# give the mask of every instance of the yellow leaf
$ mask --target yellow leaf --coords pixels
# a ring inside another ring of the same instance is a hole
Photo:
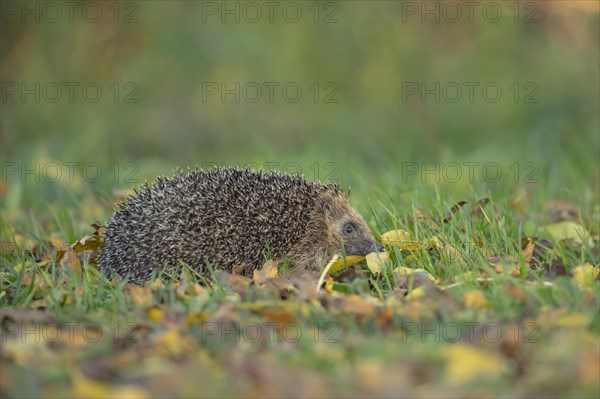
[[[14,266],[14,270],[15,272],[19,272],[23,269],[28,269],[32,267],[33,263],[30,261],[25,261],[27,262],[22,262]],[[46,268],[50,263],[49,261],[45,260],[39,262],[35,262],[36,265],[41,268]]]
[[[587,230],[581,225],[572,221],[565,221],[556,223],[545,226],[545,228],[553,239],[556,241],[571,240],[574,244],[582,245],[586,242],[588,246],[593,246],[593,240]]]
[[[587,320],[584,314],[578,313],[562,316],[555,321],[557,322],[556,326],[561,327],[573,327],[580,328],[585,326]]]
[[[424,273],[429,280],[435,283],[436,283],[436,279],[428,272],[424,269],[416,268],[415,269],[406,267],[398,266],[400,267],[395,268],[393,272],[399,275],[405,276],[408,275],[416,273]]]
[[[507,364],[505,359],[493,353],[487,352],[471,346],[457,343],[457,344],[448,345],[442,349],[442,353],[447,362],[446,373],[447,381],[453,384],[460,385],[482,377],[495,377],[507,370]]]
[[[444,246],[443,242],[440,239],[437,235],[432,237],[431,237],[428,242],[428,247],[434,249],[438,250],[443,248]]]
[[[109,384],[95,381],[86,377],[80,371],[73,371],[72,374],[73,392],[72,390],[73,397],[78,397],[95,399],[106,398],[129,398],[136,399],[149,398],[152,396],[142,388],[137,386],[131,385],[112,386]]]
[[[331,293],[335,290],[333,290],[334,281],[332,277],[328,275],[326,275],[326,279],[324,280],[325,284],[325,290],[330,293]],[[318,285],[320,286],[319,287],[323,284],[322,283]],[[319,290],[320,289],[316,290],[319,291]]]
[[[464,300],[466,307],[473,309],[481,309],[485,308],[489,306],[489,304],[485,296],[482,291],[478,290],[475,290],[464,293]]]
[[[147,313],[148,317],[149,320],[157,322],[161,321],[163,317],[163,313],[161,309],[155,306],[149,309],[148,309]]]
[[[358,256],[346,256],[345,258],[337,254],[332,257],[332,258],[325,268],[328,270],[328,273],[334,273],[345,268],[346,267],[356,263],[364,259],[366,257]]]
[[[572,272],[574,279],[581,288],[591,288],[594,282],[597,278],[600,272],[599,268],[588,263],[584,265],[580,265],[574,268]]]
[[[421,244],[413,239],[410,233],[399,229],[386,232],[380,238],[380,242],[385,245],[394,245],[398,246],[402,250],[419,250],[423,247]]]
[[[423,285],[412,290],[407,294],[405,298],[408,300],[416,299],[425,296],[426,293],[425,288]]]
[[[27,251],[31,251],[35,248],[36,244],[36,241],[30,238],[25,238],[21,235],[17,234],[16,236],[15,234],[14,240],[15,244],[20,248]]]
[[[366,256],[367,265],[370,270],[374,274],[380,273],[382,268],[386,266],[384,265],[389,262],[389,254],[386,252],[372,252]]]
[[[189,313],[186,318],[186,325],[189,326],[195,323],[202,323],[206,322],[209,318],[209,315],[205,312],[200,312],[198,313]]]
[[[587,319],[585,315],[581,313],[571,313],[565,308],[554,309],[549,310],[540,314],[535,321],[537,325],[541,328],[549,329],[558,327],[571,328],[583,328],[587,323]]]
[[[185,347],[184,339],[181,335],[177,330],[169,330],[161,334],[158,338],[158,343],[161,347],[166,353],[174,355],[178,355],[182,354]]]

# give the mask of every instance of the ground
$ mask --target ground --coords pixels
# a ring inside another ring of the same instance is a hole
[[[463,201],[449,202],[446,189],[425,183],[416,185],[412,194],[387,192],[388,201],[369,202],[351,196],[351,201],[364,215],[376,235],[387,245],[388,262],[361,261],[325,277],[319,287],[320,271],[291,271],[286,265],[269,262],[251,278],[216,271],[209,276],[199,276],[186,267],[174,281],[162,276],[142,287],[100,276],[93,259],[102,227],[88,223],[106,219],[111,211],[91,195],[71,209],[50,209],[35,215],[20,211],[5,213],[2,259],[2,347],[0,388],[10,397],[220,397],[224,396],[265,397],[298,396],[456,397],[461,396],[495,397],[510,392],[512,396],[597,397],[599,392],[598,205],[582,196],[580,201],[550,200],[529,186],[491,191],[484,197],[471,185]]]

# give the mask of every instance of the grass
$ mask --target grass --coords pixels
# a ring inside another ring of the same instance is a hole
[[[214,273],[206,279],[189,270],[185,278],[138,287],[103,277],[85,254],[80,268],[68,261],[55,262],[50,237],[71,243],[92,231],[85,226],[98,202],[87,193],[70,208],[48,204],[47,212],[4,214],[2,241],[22,243],[2,253],[3,374],[2,389],[10,397],[57,396],[83,397],[230,396],[498,396],[533,396],[593,397],[598,395],[597,369],[599,320],[598,279],[579,280],[572,277],[576,267],[587,263],[598,266],[598,202],[590,191],[567,205],[578,212],[573,219],[594,237],[592,246],[553,241],[543,227],[557,220],[557,215],[546,208],[548,201],[540,190],[505,184],[492,190],[484,184],[458,185],[454,192],[445,185],[422,183],[395,192],[392,177],[378,189],[386,193],[371,203],[352,193],[352,203],[363,213],[377,236],[392,229],[408,230],[424,249],[411,251],[389,245],[392,262],[380,275],[373,275],[363,261],[350,272],[341,272],[322,294],[315,294],[316,278],[296,275],[282,266],[281,277],[239,284],[235,278]],[[422,273],[400,277],[394,271],[398,266],[427,271],[436,281],[429,284]],[[526,235],[539,237],[531,256],[522,251],[521,241]],[[446,247],[428,251],[426,243],[436,235]],[[463,198],[469,202],[453,214],[450,208]],[[489,259],[494,256],[506,269],[498,271]],[[492,201],[480,208],[473,203],[487,196]],[[110,208],[101,208],[102,216],[108,217]],[[416,217],[427,213],[431,220]]]
[[[600,15],[594,1],[495,2],[503,18],[490,22],[478,4],[471,19],[464,3],[460,22],[409,13],[406,5],[424,12],[445,2],[293,2],[303,10],[303,20],[289,24],[278,5],[272,22],[263,3],[261,22],[236,21],[234,15],[207,14],[207,5],[229,10],[229,2],[138,2],[96,2],[104,18],[91,24],[76,5],[72,21],[65,4],[56,2],[63,17],[50,21],[54,8],[16,2],[7,8],[0,43],[3,93],[0,142],[0,396],[5,397],[451,397],[599,397],[599,284],[598,280],[600,207],[598,38]],[[339,181],[377,236],[396,228],[408,232],[421,249],[387,245],[390,262],[375,276],[365,261],[338,273],[316,294],[318,275],[297,273],[284,264],[249,279],[214,273],[139,287],[100,276],[89,252],[73,253],[68,248],[109,218],[114,205],[131,186],[179,167],[212,164],[269,164],[288,172],[298,167],[310,178]],[[206,84],[229,88],[277,82],[274,101],[264,94],[258,102],[221,93],[206,97]],[[298,84],[305,94],[298,103],[284,99],[281,90],[288,82]],[[97,102],[87,100],[82,89],[91,82],[105,94]],[[481,89],[488,84],[501,86],[503,97],[491,102]],[[562,241],[552,224],[570,221],[569,237]],[[443,88],[462,87],[462,98],[454,102],[453,91],[430,92],[438,84]],[[38,87],[63,87],[61,100],[53,101],[52,93]],[[328,87],[336,87],[335,102],[327,102]],[[67,82],[76,83],[73,100],[67,94]],[[325,18],[333,10],[336,23],[314,22]],[[454,180],[451,165],[460,165],[462,175]],[[466,89],[469,82],[477,84],[472,100]],[[489,166],[498,165],[503,176],[496,178]],[[60,245],[67,251],[59,262],[56,257]],[[124,101],[134,87],[136,102]],[[451,208],[462,201],[468,202],[453,214]],[[473,205],[486,198],[491,201],[484,206]],[[413,96],[406,89],[421,87]]]

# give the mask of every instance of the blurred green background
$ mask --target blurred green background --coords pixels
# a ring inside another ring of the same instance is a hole
[[[378,200],[382,187],[402,191],[437,179],[422,170],[437,170],[437,178],[449,190],[478,182],[491,190],[525,185],[553,197],[575,196],[583,186],[598,192],[600,139],[599,134],[599,18],[597,1],[477,2],[472,7],[460,2],[349,1],[345,2],[225,2],[145,1],[141,2],[82,2],[68,7],[61,2],[3,2],[1,49],[2,86],[1,139],[3,209],[44,206],[51,201],[74,201],[80,193],[91,193],[109,202],[114,191],[188,165],[263,163],[294,172],[296,163],[309,178],[334,179],[352,188],[353,196]],[[483,170],[490,162],[500,165],[504,187],[495,182],[495,169]],[[467,162],[477,162],[471,179]],[[503,91],[497,99],[494,87]]]

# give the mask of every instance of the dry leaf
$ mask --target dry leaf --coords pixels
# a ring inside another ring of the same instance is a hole
[[[153,296],[151,288],[147,286],[141,287],[137,285],[131,284],[126,284],[125,290],[130,296],[133,302],[133,303],[146,307],[150,306],[152,303]]]
[[[570,241],[577,245],[581,245],[586,244],[590,247],[594,245],[593,240],[588,231],[581,225],[572,221],[564,221],[562,222],[546,225],[545,228],[553,239],[556,241]]]
[[[482,291],[478,290],[474,290],[467,292],[465,292],[463,296],[465,305],[467,308],[476,309],[481,309],[489,307],[489,303],[486,298]]]
[[[377,274],[381,272],[381,271],[389,262],[389,254],[386,252],[372,252],[366,256],[367,265],[373,274]]]
[[[588,263],[588,264],[576,266],[572,272],[573,278],[581,288],[591,288],[594,283],[598,278],[600,272],[600,268],[598,266],[594,266]]]
[[[399,229],[385,232],[380,238],[380,242],[385,245],[394,245],[398,246],[402,250],[421,250],[422,248],[421,244],[412,238],[412,236],[409,232],[402,230]]]
[[[278,263],[274,261],[270,260],[270,261],[265,262],[261,270],[254,270],[253,277],[254,283],[259,286],[264,284],[269,279],[275,278],[279,276],[278,271]]]
[[[442,354],[445,358],[447,362],[446,373],[446,378],[449,383],[456,385],[462,385],[468,382],[485,377],[494,378],[507,371],[507,365],[506,360],[497,354],[485,351],[469,345],[456,343],[458,344],[448,345],[442,348]]]
[[[332,258],[326,266],[324,270],[328,270],[327,274],[335,273],[364,259],[366,257],[358,256],[349,256],[343,257],[337,254],[332,257]]]

